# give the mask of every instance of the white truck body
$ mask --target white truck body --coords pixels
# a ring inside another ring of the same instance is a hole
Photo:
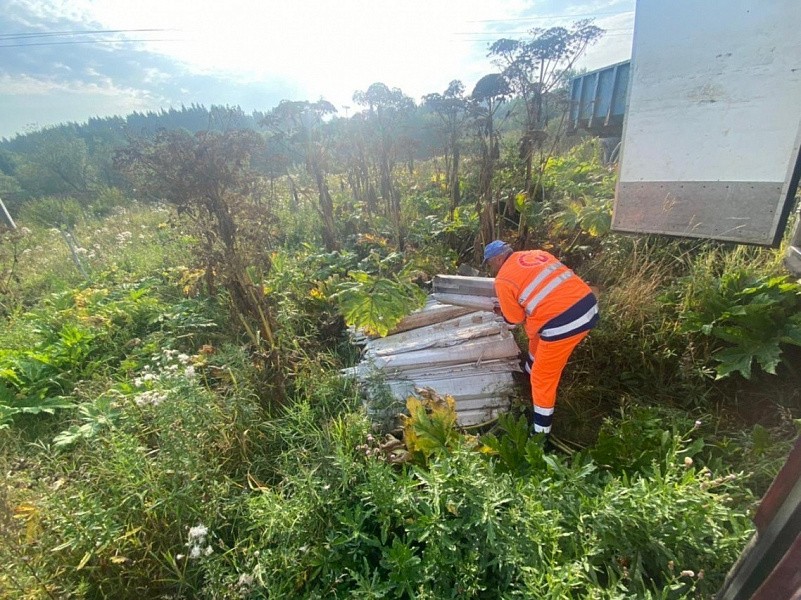
[[[801,169],[801,36],[797,30],[801,19],[801,1],[789,0],[637,0],[632,58],[613,224],[615,231],[653,233],[777,246],[786,227]]]

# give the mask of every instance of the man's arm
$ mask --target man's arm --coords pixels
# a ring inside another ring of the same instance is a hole
[[[510,325],[517,325],[523,323],[526,317],[523,307],[517,302],[516,291],[509,283],[504,280],[498,280],[496,277],[495,286],[495,290],[499,303],[499,313]]]

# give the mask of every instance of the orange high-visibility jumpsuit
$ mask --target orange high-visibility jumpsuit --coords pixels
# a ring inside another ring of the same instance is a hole
[[[572,351],[598,321],[598,308],[597,299],[587,284],[549,253],[541,250],[532,250],[512,253],[500,268],[495,279],[495,289],[503,316],[511,324],[525,323],[525,330],[529,339],[529,359],[526,366],[530,376],[534,414],[534,432],[550,433],[558,384],[563,370]]]

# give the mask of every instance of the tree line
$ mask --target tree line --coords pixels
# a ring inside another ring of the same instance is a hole
[[[280,179],[296,201],[301,189],[314,189],[322,242],[328,251],[339,247],[331,177],[336,173],[353,207],[358,206],[368,221],[376,215],[389,220],[395,244],[402,250],[406,237],[398,179],[403,171],[413,172],[416,162],[433,158],[441,163],[450,219],[461,205],[470,203],[481,221],[477,245],[499,235],[498,224],[505,216],[515,219],[524,238],[528,228],[520,205],[537,201],[542,185],[542,165],[558,146],[567,103],[566,81],[581,53],[604,33],[587,19],[566,27],[531,30],[527,39],[499,39],[487,49],[499,71],[483,76],[469,92],[461,81],[454,80],[441,92],[430,93],[416,101],[401,90],[378,82],[352,95],[359,110],[349,117],[342,117],[328,101],[283,101],[273,109],[247,114],[238,107],[193,105],[156,112],[134,113],[126,117],[94,118],[83,124],[68,123],[0,141],[0,196],[13,214],[33,200],[68,198],[87,205],[112,189],[136,197],[165,191],[134,185],[118,157],[127,150],[163,146],[168,136],[170,151],[186,157],[203,151],[202,145],[232,138],[233,132],[251,131],[247,156],[249,168],[273,185]],[[503,144],[516,144],[516,153],[506,152],[523,178],[516,183],[515,200],[502,202],[495,181]],[[468,161],[476,181],[467,190],[462,169]]]

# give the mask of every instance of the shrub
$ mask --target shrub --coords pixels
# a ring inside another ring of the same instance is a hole
[[[792,281],[786,276],[759,275],[748,269],[740,268],[722,274],[707,287],[689,285],[683,315],[685,331],[711,336],[714,340],[714,350],[712,357],[716,363],[717,378],[723,378],[737,372],[747,379],[751,378],[752,364],[756,361],[763,371],[774,375],[782,357],[782,345],[790,344],[801,347],[801,284]]]
[[[210,558],[204,597],[234,597],[244,586],[254,597],[390,597],[394,598],[583,597],[683,597],[714,592],[751,529],[743,512],[730,504],[727,494],[733,478],[707,479],[708,470],[696,470],[689,460],[700,444],[659,427],[657,418],[645,416],[657,443],[649,451],[649,458],[625,467],[602,466],[587,453],[570,460],[543,454],[539,443],[526,437],[510,443],[518,450],[499,450],[519,427],[512,419],[505,422],[507,434],[484,446],[470,437],[427,435],[441,419],[435,410],[427,418],[411,417],[424,461],[398,467],[386,460],[382,440],[374,439],[365,418],[347,414],[316,422],[306,403],[289,408],[285,422],[298,434],[284,438],[279,484],[260,487],[248,500],[235,546]],[[636,435],[623,434],[630,453],[635,452]],[[419,443],[422,438],[441,441],[435,447]],[[621,432],[610,422],[609,439]],[[635,425],[642,416],[632,415],[629,421]]]

